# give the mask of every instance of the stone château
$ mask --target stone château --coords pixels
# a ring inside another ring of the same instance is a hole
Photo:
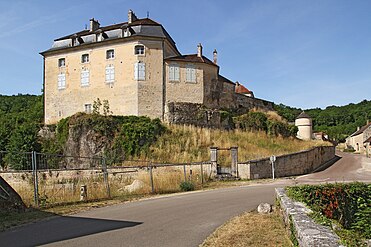
[[[217,63],[217,50],[213,54],[213,62],[204,56],[201,43],[197,47],[197,53],[186,55],[180,54],[175,42],[161,24],[149,18],[139,19],[130,9],[127,22],[102,27],[97,20],[91,18],[89,28],[54,40],[52,48],[40,53],[44,58],[44,108],[45,124],[54,124],[61,119],[72,115],[78,112],[92,112],[93,103],[97,98],[109,101],[110,109],[114,115],[125,115],[148,116],[152,118],[159,118],[164,121],[176,122],[179,117],[189,113],[190,109],[209,109],[213,111],[220,109],[257,108],[270,111],[274,105],[270,102],[254,98],[252,92],[244,90],[236,92],[236,84],[219,74],[219,67]],[[206,113],[205,121],[209,120],[210,114]]]

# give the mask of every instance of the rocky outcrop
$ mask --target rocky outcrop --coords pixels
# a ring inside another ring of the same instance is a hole
[[[22,211],[26,209],[26,207],[18,193],[0,176],[0,211]]]

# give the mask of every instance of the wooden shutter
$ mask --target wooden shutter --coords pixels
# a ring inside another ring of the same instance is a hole
[[[169,68],[169,80],[171,81],[175,80],[174,75],[174,69],[175,69],[174,65],[170,65]]]
[[[139,70],[138,66],[139,68],[139,63],[135,63],[134,66],[134,79],[137,80],[138,80],[139,76]]]
[[[174,67],[174,79],[175,81],[179,81],[180,76],[179,73],[180,75],[179,71],[180,73],[179,66],[177,65],[175,66]]]
[[[191,81],[191,69],[192,68],[188,67],[186,69],[186,81],[189,82]]]
[[[145,64],[143,63],[139,63],[138,65],[139,69],[139,73],[138,78],[140,80],[145,80]]]

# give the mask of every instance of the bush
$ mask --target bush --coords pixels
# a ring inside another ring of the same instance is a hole
[[[181,183],[180,186],[181,191],[193,191],[195,188],[194,184],[190,181],[185,181]]]
[[[353,236],[360,236],[366,239],[371,239],[371,184],[357,183],[343,184],[310,185],[295,186],[287,188],[288,195],[294,199],[305,203],[313,210],[315,215],[320,216],[322,215],[331,220],[335,220],[341,224],[346,229],[354,233]],[[331,221],[320,219],[327,225],[331,224]]]

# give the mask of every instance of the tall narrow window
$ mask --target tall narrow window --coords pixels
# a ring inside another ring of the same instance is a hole
[[[60,73],[58,76],[58,89],[65,89],[66,85],[66,77],[65,73]]]
[[[145,63],[139,62],[138,62],[134,64],[134,76],[135,80],[145,80]]]
[[[179,65],[175,64],[170,64],[169,69],[169,80],[172,81],[179,81]]]
[[[145,53],[145,47],[142,45],[136,45],[135,48],[135,55],[144,55]]]
[[[81,63],[88,63],[89,61],[89,54],[83,54],[81,57]]]
[[[114,51],[112,48],[111,50],[107,50],[106,53],[106,59],[113,59],[115,56]]]
[[[85,104],[84,107],[85,114],[86,113],[90,114],[92,111],[92,105],[90,104]]]
[[[114,82],[115,76],[115,69],[113,65],[110,65],[106,66],[105,76],[106,80],[106,83],[110,83]]]
[[[65,58],[60,58],[58,61],[58,67],[65,67]]]
[[[187,65],[186,70],[186,81],[189,82],[196,82],[196,70],[194,66],[192,65]]]
[[[83,69],[81,72],[81,86],[89,86],[89,80],[90,74],[88,69]]]

